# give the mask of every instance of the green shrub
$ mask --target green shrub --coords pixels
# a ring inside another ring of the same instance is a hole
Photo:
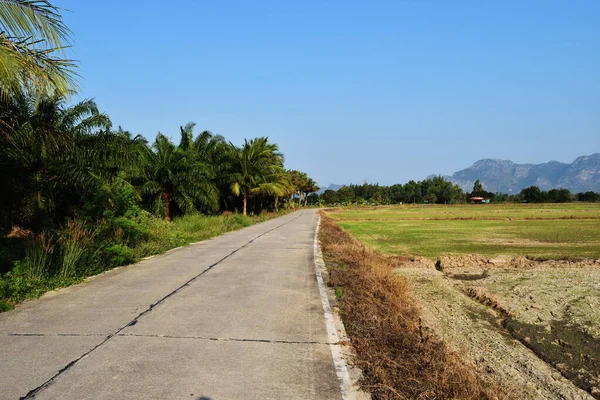
[[[244,227],[246,227],[250,225],[249,221],[249,217],[241,215],[242,214],[234,214],[233,216],[233,220],[235,223]]]
[[[107,255],[106,259],[107,263],[106,267],[109,268],[125,265],[133,263],[136,259],[134,250],[125,245],[115,244],[105,249],[106,255]]]

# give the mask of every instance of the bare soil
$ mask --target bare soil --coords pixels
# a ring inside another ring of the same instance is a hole
[[[424,324],[466,357],[474,361],[479,371],[495,376],[509,392],[519,398],[576,399],[600,397],[600,266],[597,260],[533,260],[523,257],[512,258],[503,255],[490,260],[476,254],[456,257],[441,257],[436,261],[436,270],[407,260],[397,263],[396,273],[407,279],[418,299]]]

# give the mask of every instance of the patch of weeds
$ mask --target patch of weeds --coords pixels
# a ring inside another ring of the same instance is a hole
[[[0,312],[3,312],[8,311],[13,309],[14,307],[5,300],[0,300]]]
[[[338,301],[342,299],[343,291],[344,290],[340,287],[336,287],[335,290],[335,295]]]
[[[241,227],[245,227],[249,226],[249,223],[247,218],[240,214],[234,214],[233,217],[233,221],[237,224],[243,226]]]

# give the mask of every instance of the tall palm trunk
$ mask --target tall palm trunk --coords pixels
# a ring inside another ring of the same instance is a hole
[[[275,196],[275,209],[277,213],[278,211],[278,206],[279,200],[279,196]]]
[[[170,197],[169,193],[165,191],[164,193],[163,191],[163,199],[165,206],[165,214],[166,218],[168,221],[172,221],[172,217],[170,207]]]
[[[243,216],[246,216],[247,214],[247,195],[244,191],[243,196]]]

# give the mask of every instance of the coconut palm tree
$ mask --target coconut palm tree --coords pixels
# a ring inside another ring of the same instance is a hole
[[[196,210],[198,205],[211,212],[218,208],[218,191],[213,181],[214,177],[214,172],[210,165],[199,160],[190,149],[185,149],[175,145],[165,136],[159,133],[151,149],[148,149],[144,163],[141,192],[151,198],[152,206],[155,213],[164,216],[168,221],[172,220],[175,206],[183,213]]]
[[[276,181],[279,187],[277,192],[275,194],[275,199],[274,206],[276,211],[280,210],[279,209],[279,203],[280,197],[287,197],[292,195],[296,191],[295,187],[292,183],[292,178],[289,173],[289,172],[284,170],[277,176]]]
[[[280,153],[277,144],[269,143],[267,136],[248,140],[246,138],[242,147],[237,147],[230,143],[231,171],[229,175],[230,187],[232,193],[236,196],[242,196],[243,211],[243,215],[247,215],[247,201],[249,196],[258,195],[270,195],[275,196],[281,192],[281,186],[278,182],[278,178],[285,171],[282,166],[283,164],[283,155]]]
[[[70,45],[70,31],[66,26],[58,8],[43,0],[0,0],[0,96],[5,97],[10,97],[23,91],[50,94],[68,95],[76,87],[75,78],[76,74],[74,61],[64,59],[64,49]]]
[[[308,204],[308,199],[309,195],[316,192],[320,190],[320,188],[313,179],[307,176],[299,190],[303,193],[305,200],[305,206],[309,205]]]

